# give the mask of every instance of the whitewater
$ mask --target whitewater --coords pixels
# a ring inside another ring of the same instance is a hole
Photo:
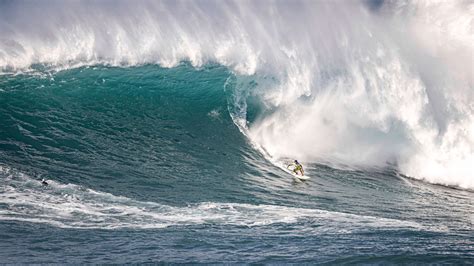
[[[474,4],[470,1],[369,1],[84,1],[0,1],[0,209],[0,262],[5,263],[223,263],[442,263],[467,264],[474,259],[473,223],[474,157]],[[302,162],[310,181],[296,180],[282,169],[295,158]],[[40,184],[44,177],[49,186]]]

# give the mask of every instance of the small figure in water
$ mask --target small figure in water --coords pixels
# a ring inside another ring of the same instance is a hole
[[[43,184],[41,185],[47,186],[48,184],[44,178],[43,178],[41,182]]]
[[[294,160],[294,163],[291,164],[287,167],[289,168],[290,166],[294,166],[293,170],[292,171],[296,174],[298,175],[298,171],[301,176],[304,176],[304,172],[303,167],[297,160]]]

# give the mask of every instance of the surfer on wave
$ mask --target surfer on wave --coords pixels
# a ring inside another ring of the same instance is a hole
[[[292,171],[297,175],[299,175],[304,176],[304,172],[303,167],[297,160],[293,160],[295,161],[286,168],[290,169],[290,166],[294,166],[293,167]]]

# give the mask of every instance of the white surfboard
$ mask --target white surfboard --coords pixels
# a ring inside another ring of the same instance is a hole
[[[311,178],[309,176],[301,175],[293,173],[291,174],[296,178],[300,180],[307,180]]]
[[[285,168],[284,166],[284,170],[289,173],[295,178],[299,179],[300,180],[307,180],[311,178],[309,176],[297,174],[293,172],[291,168],[289,169],[287,165]]]

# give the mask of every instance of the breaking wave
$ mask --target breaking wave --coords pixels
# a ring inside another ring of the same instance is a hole
[[[121,0],[111,6],[106,2],[73,2],[53,1],[38,3],[27,1],[3,1],[0,10],[0,68],[3,74],[67,69],[87,65],[131,66],[149,64],[173,67],[186,60],[198,68],[211,62],[229,68],[236,75],[229,82],[234,84],[229,110],[235,121],[252,141],[265,150],[271,158],[296,158],[308,162],[323,162],[366,167],[393,165],[403,174],[435,183],[473,189],[474,185],[471,163],[474,159],[474,88],[472,59],[474,38],[472,31],[474,4],[469,1],[353,1],[349,2],[309,1],[292,1],[291,7],[284,2],[182,1],[145,1],[140,5]]]

